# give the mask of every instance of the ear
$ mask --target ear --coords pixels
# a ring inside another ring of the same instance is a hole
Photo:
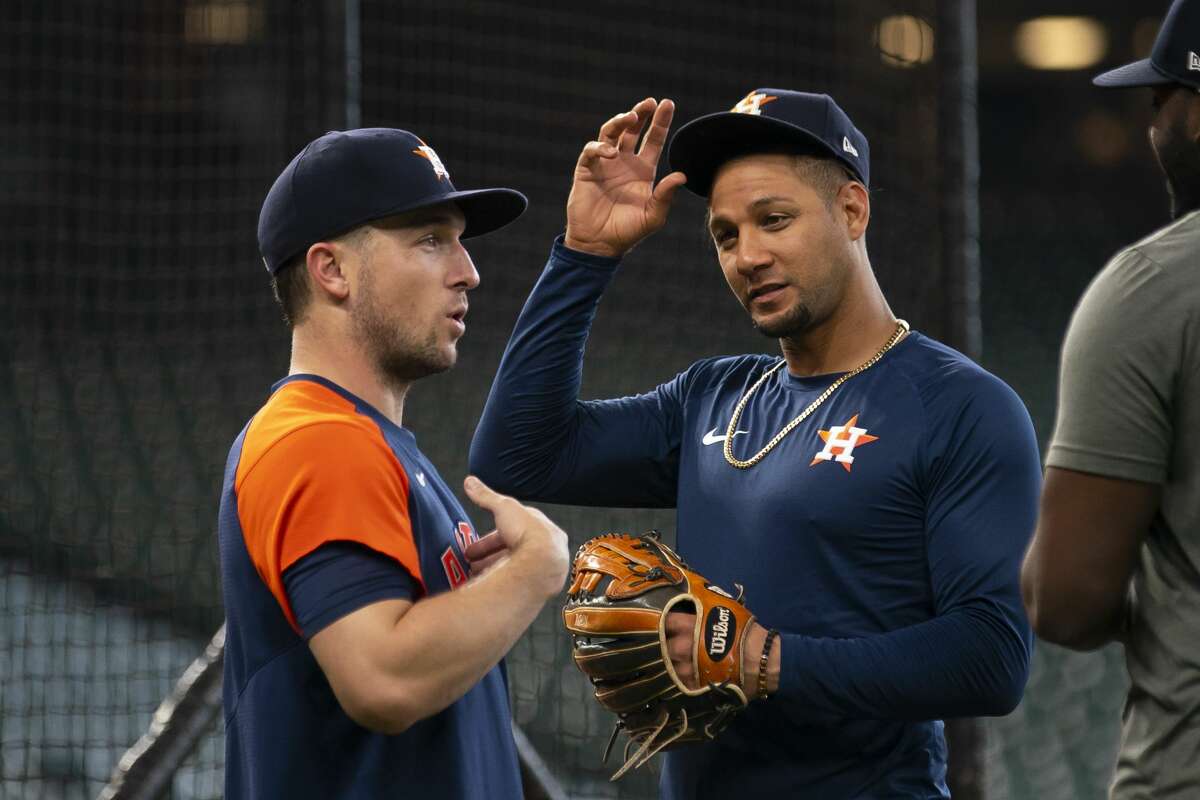
[[[347,248],[332,242],[319,242],[311,245],[306,254],[306,268],[315,293],[329,295],[336,303],[344,300],[349,296],[350,285],[346,272]]]
[[[848,235],[852,241],[858,241],[863,237],[868,227],[870,215],[870,199],[866,188],[858,181],[852,180],[842,185],[839,191],[835,203],[835,207],[841,210],[846,222]]]

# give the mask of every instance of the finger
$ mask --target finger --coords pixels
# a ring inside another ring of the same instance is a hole
[[[463,553],[469,561],[473,562],[481,560],[507,549],[507,544],[498,532],[493,532],[469,544]]]
[[[699,681],[697,673],[689,659],[681,660],[672,659],[672,664],[677,676],[684,685],[690,688],[699,688]]]
[[[690,637],[686,638],[682,637],[668,638],[667,649],[673,661],[678,662],[691,662],[692,650],[692,643]]]
[[[664,177],[657,185],[653,192],[649,203],[648,214],[651,220],[660,227],[664,225],[678,189],[686,183],[686,175],[681,172],[673,172]]]
[[[469,568],[470,572],[473,576],[478,577],[509,558],[507,551],[501,551],[481,560],[469,562]]]
[[[673,611],[667,614],[667,622],[666,626],[668,638],[675,637],[687,637],[689,642],[694,631],[696,618],[694,614],[686,612]]]
[[[469,498],[478,506],[494,513],[506,501],[512,501],[510,497],[496,492],[475,476],[469,474],[464,481],[464,488]]]
[[[667,139],[674,112],[674,102],[668,99],[664,99],[658,104],[638,154],[653,164],[657,164]]]
[[[649,123],[655,112],[657,101],[652,98],[647,98],[634,106],[631,113],[636,114],[636,119],[626,127],[620,138],[619,149],[623,152],[634,152],[636,144],[643,131]]]
[[[593,141],[585,145],[582,151],[578,162],[578,166],[587,167],[600,158],[614,158],[618,152],[617,147],[613,144],[607,142]]]
[[[636,123],[637,119],[636,113],[631,110],[616,115],[603,124],[599,131],[598,140],[615,146],[627,127]]]

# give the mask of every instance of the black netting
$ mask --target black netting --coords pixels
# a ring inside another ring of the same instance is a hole
[[[254,238],[258,206],[275,175],[304,142],[360,113],[362,124],[409,127],[438,150],[459,186],[510,185],[528,193],[532,208],[516,226],[470,245],[482,277],[457,369],[419,384],[411,395],[405,420],[452,486],[465,473],[466,448],[509,329],[563,222],[563,205],[577,151],[605,118],[647,95],[673,97],[683,119],[728,107],[758,85],[831,92],[871,140],[874,199],[870,243],[874,264],[895,311],[934,337],[949,336],[948,280],[938,223],[946,198],[935,0],[737,4],[702,1],[557,3],[216,0],[201,2],[7,0],[0,77],[9,89],[0,159],[0,248],[10,263],[0,296],[0,401],[5,407],[0,452],[0,796],[94,797],[122,750],[140,735],[152,711],[222,620],[213,528],[223,463],[230,442],[287,366],[287,334],[269,294]],[[702,202],[682,192],[669,227],[634,252],[602,308],[590,345],[585,392],[607,396],[649,388],[703,355],[774,348],[752,331],[723,283],[702,231]],[[610,785],[598,759],[610,725],[568,659],[555,608],[548,608],[509,658],[514,714],[569,791],[596,796],[648,797],[654,794],[651,770]],[[549,510],[578,540],[606,528],[672,527],[670,514],[556,508]],[[216,727],[175,780],[175,797],[215,798],[221,794],[222,746]],[[885,60],[876,45],[879,22],[898,13],[914,15],[885,45],[910,54]],[[361,35],[347,49],[346,12],[358,10]]]

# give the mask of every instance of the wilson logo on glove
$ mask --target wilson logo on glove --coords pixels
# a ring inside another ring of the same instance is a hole
[[[732,597],[694,572],[652,531],[639,537],[613,533],[593,538],[580,547],[574,559],[567,604],[563,608],[564,625],[572,635],[575,662],[593,684],[598,702],[619,718],[604,755],[605,762],[620,730],[628,733],[624,765],[612,776],[613,780],[642,765],[660,751],[688,743],[714,739],[748,702],[742,687],[742,645],[754,617],[742,603],[742,588],[736,584],[737,597]],[[695,614],[691,659],[698,689],[681,681],[667,648],[666,618],[672,610]]]
[[[737,625],[732,612],[729,608],[722,606],[716,606],[710,610],[707,618],[705,644],[706,650],[709,658],[714,661],[719,661],[725,657],[729,648],[729,642],[735,638]]]

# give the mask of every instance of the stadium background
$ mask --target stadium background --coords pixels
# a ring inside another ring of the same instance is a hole
[[[156,705],[222,621],[213,531],[221,468],[229,443],[287,366],[287,334],[273,305],[253,239],[258,206],[273,177],[302,144],[325,130],[357,124],[409,127],[438,149],[458,186],[512,185],[528,193],[532,209],[516,226],[470,246],[481,275],[458,368],[414,388],[405,421],[453,486],[465,471],[465,449],[510,327],[557,231],[576,153],[603,119],[646,95],[674,97],[683,119],[729,106],[756,85],[825,90],[836,96],[872,142],[874,197],[870,253],[894,309],[916,327],[971,351],[1026,399],[1044,445],[1053,421],[1055,355],[1074,300],[1110,253],[1165,221],[1166,200],[1142,136],[1150,105],[1140,93],[1103,94],[1087,85],[1088,69],[1034,70],[1013,49],[1019,23],[1048,9],[1034,0],[988,5],[961,38],[952,27],[975,14],[970,3],[900,0],[765,2],[746,7],[707,1],[589,3],[343,0],[180,0],[8,0],[0,14],[8,34],[0,59],[7,110],[0,124],[0,246],[7,264],[0,305],[0,798],[92,798],[123,751],[143,732]],[[588,353],[585,393],[604,397],[646,389],[703,355],[772,348],[752,333],[720,279],[702,234],[700,201],[683,193],[668,228],[634,252],[601,310]],[[980,763],[963,798],[1085,798],[1102,796],[1115,751],[1122,679],[1119,648],[1080,655],[1042,644],[1024,702],[1011,717],[983,722],[983,745],[966,738],[951,757]],[[611,721],[589,702],[550,607],[509,657],[515,718],[572,796],[653,797],[651,772],[609,786],[598,760]],[[1066,1],[1054,13],[1090,13],[1106,35],[1105,64],[1148,51],[1155,20],[1119,1]],[[175,799],[220,797],[223,743],[216,723],[172,783]],[[553,507],[573,542],[610,528],[672,527],[669,514]],[[973,270],[973,95],[978,64],[980,268]]]

